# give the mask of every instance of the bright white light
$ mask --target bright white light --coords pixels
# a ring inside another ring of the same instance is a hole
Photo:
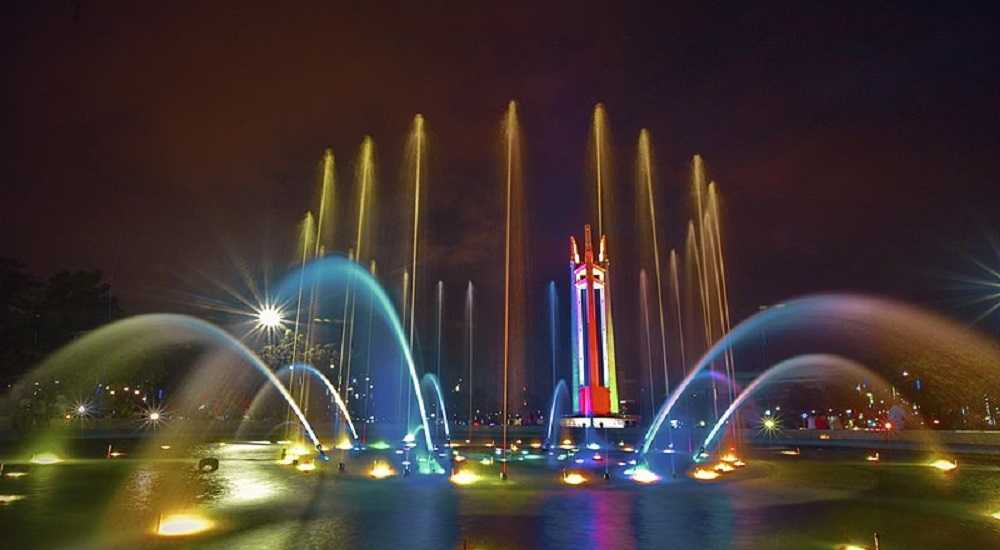
[[[276,329],[281,327],[284,324],[283,313],[278,307],[271,305],[265,305],[256,312],[258,327],[268,329]]]
[[[156,422],[160,420],[160,416],[159,412],[154,411],[149,414],[149,420],[153,422]]]

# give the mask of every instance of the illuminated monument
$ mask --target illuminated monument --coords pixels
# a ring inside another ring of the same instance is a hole
[[[606,237],[601,235],[596,258],[592,241],[591,228],[588,224],[585,228],[583,253],[581,257],[575,237],[570,236],[570,275],[572,330],[572,390],[573,412],[576,422],[563,422],[570,425],[616,427],[621,421],[619,414],[619,402],[616,372],[614,334],[611,297],[609,260],[606,250]]]

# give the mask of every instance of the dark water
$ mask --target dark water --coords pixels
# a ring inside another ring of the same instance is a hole
[[[925,466],[925,457],[899,454],[876,464],[864,462],[862,452],[804,450],[800,456],[786,456],[759,450],[747,467],[710,483],[683,477],[649,486],[637,485],[614,468],[611,482],[600,479],[599,471],[589,472],[590,483],[576,487],[561,485],[558,467],[542,460],[513,463],[509,483],[496,480],[497,465],[480,465],[474,452],[466,464],[484,475],[482,482],[466,487],[453,486],[442,476],[413,476],[373,480],[364,475],[374,455],[356,456],[347,460],[347,473],[339,474],[334,464],[306,474],[276,463],[278,446],[229,445],[199,451],[223,458],[218,473],[198,474],[187,452],[154,460],[87,459],[46,466],[7,464],[6,471],[26,471],[26,476],[0,478],[0,495],[23,495],[23,499],[0,505],[2,548],[91,548],[186,547],[259,549],[304,548],[747,548],[832,549],[845,544],[870,545],[877,530],[882,549],[923,548],[1000,548],[1000,520],[989,515],[1000,510],[1000,458],[961,457],[959,469],[948,474]],[[176,511],[194,511],[215,522],[211,531],[185,538],[165,539],[152,535],[158,520]],[[400,460],[390,451],[381,456],[386,460]]]

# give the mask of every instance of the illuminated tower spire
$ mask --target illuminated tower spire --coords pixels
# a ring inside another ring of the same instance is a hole
[[[586,225],[584,235],[584,250],[582,259],[575,238],[570,237],[570,261],[573,356],[573,406],[575,415],[595,416],[619,413],[619,405],[615,367],[614,336],[610,296],[609,267],[605,237],[601,235],[596,259],[590,225]]]

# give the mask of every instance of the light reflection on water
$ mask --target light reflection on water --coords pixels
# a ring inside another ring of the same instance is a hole
[[[0,529],[27,537],[19,547],[57,547],[85,533],[80,512],[106,510],[107,521],[97,526],[98,541],[136,543],[124,533],[149,530],[157,512],[170,506],[193,507],[218,520],[216,528],[193,539],[205,547],[274,548],[459,548],[463,546],[497,548],[626,548],[695,547],[830,548],[851,541],[866,541],[876,529],[897,548],[939,547],[958,536],[973,546],[993,540],[1000,534],[1000,523],[989,515],[999,508],[995,495],[1000,486],[997,464],[966,462],[947,479],[919,465],[881,463],[876,470],[859,458],[851,460],[760,459],[732,476],[707,485],[685,477],[643,487],[622,477],[573,489],[560,485],[558,473],[543,466],[512,467],[512,480],[456,487],[444,477],[399,477],[378,481],[367,479],[360,464],[348,464],[348,475],[339,475],[331,464],[307,475],[273,463],[272,457],[224,458],[218,473],[198,474],[190,462],[97,461],[46,466],[45,474],[0,481],[0,493],[27,494],[29,498],[0,509]],[[78,509],[61,511],[56,503],[72,503]],[[46,522],[60,522],[61,529],[46,528]],[[934,529],[913,529],[933,524]]]

